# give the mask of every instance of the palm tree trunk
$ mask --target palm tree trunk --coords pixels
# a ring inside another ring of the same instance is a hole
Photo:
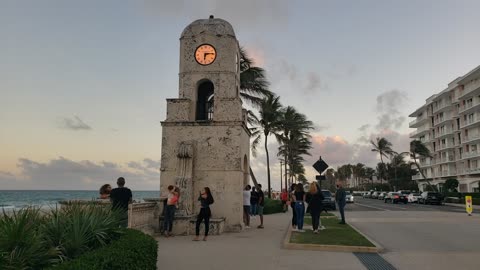
[[[289,187],[287,183],[288,182],[287,175],[287,157],[285,153],[284,160],[285,170],[284,175],[285,173],[285,187],[288,193],[288,189]]]
[[[267,145],[268,133],[265,133],[265,138],[264,143],[266,155],[267,163],[267,172],[268,190],[268,198],[271,198],[271,186],[270,171],[269,154]]]
[[[256,188],[258,188],[258,181],[257,183],[256,178],[253,172],[253,171],[249,165],[249,170],[252,182],[253,182]]]
[[[427,179],[427,178],[424,174],[422,170],[421,170],[419,165],[415,156],[413,156],[415,165],[419,172],[427,183],[430,188],[435,192],[437,192],[437,190],[435,186],[431,185],[431,184]]]

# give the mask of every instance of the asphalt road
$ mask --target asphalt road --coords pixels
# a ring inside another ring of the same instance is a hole
[[[461,207],[452,206],[446,205],[426,205],[414,203],[403,204],[403,203],[394,204],[390,203],[386,203],[382,200],[374,199],[366,199],[359,197],[355,197],[355,203],[349,203],[346,208],[346,212],[357,211],[435,211],[446,212],[465,213],[465,208]]]
[[[380,200],[356,198],[357,202],[346,206],[346,221],[384,248],[383,257],[398,269],[411,269],[433,270],[450,269],[475,270],[480,269],[478,261],[480,254],[480,216],[474,207],[474,216],[467,216],[464,207],[409,204],[386,204]]]

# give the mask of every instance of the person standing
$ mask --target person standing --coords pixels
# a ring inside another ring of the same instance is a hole
[[[280,196],[282,204],[283,212],[287,212],[288,211],[288,207],[287,203],[288,199],[288,193],[286,189],[283,189],[281,194]]]
[[[319,229],[321,225],[320,219],[320,215],[322,208],[322,202],[324,198],[322,193],[318,188],[317,184],[313,182],[310,184],[309,191],[306,197],[306,203],[307,201],[309,207],[312,220],[313,233],[317,234]]]
[[[293,198],[295,203],[295,209],[297,221],[297,231],[300,232],[305,232],[303,229],[304,220],[305,208],[305,204],[306,194],[304,191],[303,184],[299,183],[295,185],[295,190]]]
[[[125,187],[125,180],[122,176],[117,179],[117,188],[111,190],[110,194],[110,198],[112,205],[112,209],[118,211],[121,217],[121,221],[120,226],[124,227],[128,227],[128,205],[132,203],[132,193],[130,189]]]
[[[257,216],[258,208],[258,194],[256,190],[256,187],[252,187],[250,202],[250,215],[255,221],[256,214]]]
[[[249,185],[247,185],[244,190],[243,193],[243,208],[244,208],[243,218],[246,230],[250,228],[250,204],[251,194],[250,189],[251,191],[251,186]]]
[[[293,230],[296,230],[297,226],[297,219],[295,207],[295,202],[293,196],[294,198],[295,188],[296,184],[292,184],[290,188],[290,205],[292,209],[292,226]]]
[[[262,185],[260,184],[258,184],[258,189],[257,193],[258,199],[258,206],[257,210],[260,220],[260,225],[256,228],[262,229],[264,228],[263,221],[263,213],[265,202],[265,198],[264,193],[262,189]]]
[[[337,191],[335,195],[335,199],[338,205],[340,214],[341,216],[341,222],[338,223],[340,224],[346,224],[345,219],[344,209],[346,205],[346,193],[343,187],[342,183],[338,183],[337,186]]]
[[[164,227],[163,225],[164,233],[165,237],[168,237],[172,235],[174,217],[175,215],[176,206],[179,198],[179,192],[175,191],[175,187],[173,185],[169,185],[167,188],[168,192],[165,209],[164,216]]]
[[[197,217],[196,224],[196,236],[193,241],[199,241],[200,227],[203,219],[205,223],[205,232],[204,236],[203,241],[207,241],[207,239],[209,231],[209,222],[211,215],[210,205],[214,203],[214,200],[210,190],[209,187],[205,187],[201,192],[200,190],[200,195],[198,199],[200,202],[201,207],[200,212]]]
[[[112,189],[110,184],[106,184],[102,185],[99,191],[100,197],[100,199],[108,199],[110,198],[110,194]]]

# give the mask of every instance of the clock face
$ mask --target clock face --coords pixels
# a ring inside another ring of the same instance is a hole
[[[197,62],[201,65],[208,65],[214,62],[216,58],[216,52],[215,48],[211,45],[207,44],[203,44],[198,47],[197,48],[195,52],[195,58]]]

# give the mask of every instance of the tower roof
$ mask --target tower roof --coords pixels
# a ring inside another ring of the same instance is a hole
[[[209,19],[200,19],[193,22],[186,27],[183,31],[181,35],[180,39],[185,38],[190,38],[195,37],[199,35],[207,34],[219,36],[228,36],[235,37],[235,33],[231,24],[223,19],[215,18],[211,15]]]

